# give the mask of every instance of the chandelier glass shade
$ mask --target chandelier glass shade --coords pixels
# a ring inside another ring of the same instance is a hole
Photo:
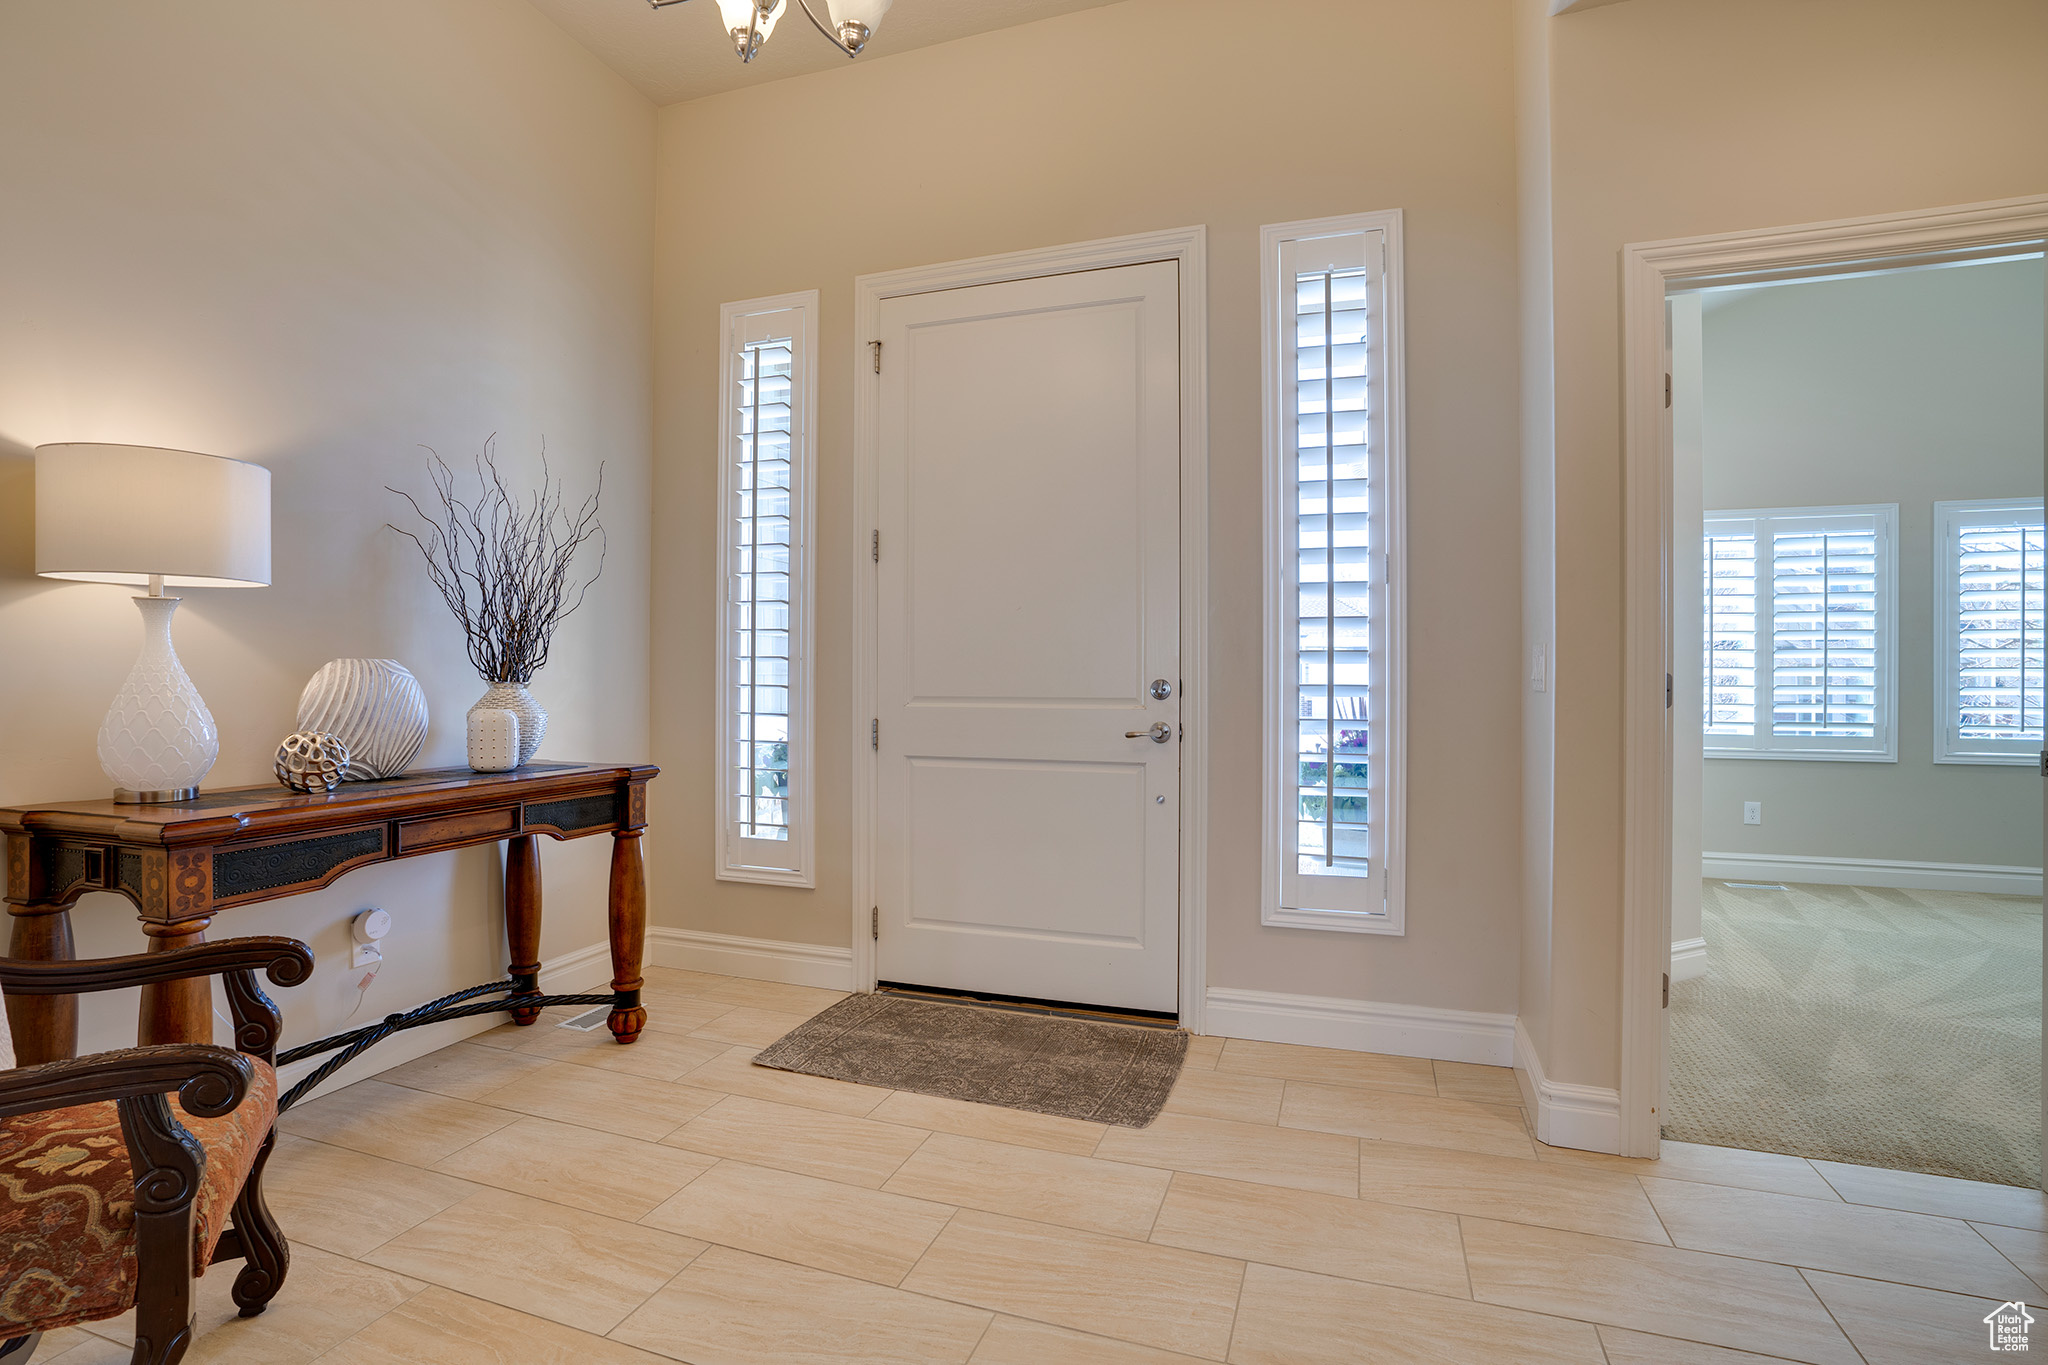
[[[823,0],[827,17],[823,19],[812,9],[811,0],[715,0],[722,24],[742,62],[751,62],[771,35],[777,23],[792,2],[803,12],[817,30],[850,58],[861,53],[894,0]],[[682,3],[686,0],[648,0],[656,10]]]

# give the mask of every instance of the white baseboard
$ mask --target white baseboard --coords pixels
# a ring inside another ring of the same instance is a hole
[[[1670,979],[1674,983],[1695,979],[1706,975],[1708,965],[1706,940],[1702,938],[1675,941],[1672,945],[1670,963]]]
[[[2038,897],[2043,895],[2043,870],[2037,867],[1959,864],[1781,855],[1706,852],[1703,856],[1704,878],[1972,892]]]
[[[648,931],[648,961],[653,965],[846,991],[855,990],[851,948],[760,939],[653,926]]]
[[[1205,1032],[1212,1035],[1504,1066],[1512,1064],[1514,1016],[1345,999],[1212,987],[1206,993]]]
[[[308,1101],[499,1026],[505,1019],[499,1014],[484,1014],[395,1033],[340,1070],[306,1096]],[[540,988],[548,994],[584,994],[607,988],[612,975],[609,942],[600,942],[558,957],[544,964],[539,976]],[[329,1059],[324,1054],[279,1068],[279,1092],[287,1090]]]
[[[1540,1058],[1519,1019],[1513,1029],[1514,1067],[1525,1099],[1534,1113],[1537,1139],[1547,1145],[1613,1154],[1620,1152],[1622,1133],[1619,1092],[1615,1089],[1556,1082],[1546,1079]]]

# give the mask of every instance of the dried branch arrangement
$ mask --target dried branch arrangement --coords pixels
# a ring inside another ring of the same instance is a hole
[[[486,682],[525,684],[546,664],[555,627],[581,604],[588,589],[601,575],[607,545],[597,514],[603,471],[600,465],[597,490],[573,512],[565,505],[564,482],[551,477],[543,451],[541,487],[522,497],[512,493],[496,465],[493,436],[475,462],[479,490],[469,501],[457,495],[454,471],[429,447],[427,469],[434,487],[433,512],[404,490],[386,488],[406,500],[426,527],[421,533],[390,525],[420,548],[430,577],[466,634],[470,660]],[[578,581],[572,569],[579,550],[594,539],[599,547],[599,562],[588,578]]]

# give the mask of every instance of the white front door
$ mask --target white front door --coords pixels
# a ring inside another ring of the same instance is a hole
[[[1177,1011],[1179,788],[1179,266],[1162,262],[891,298],[881,308],[877,801],[878,978],[939,988],[1164,1012]]]

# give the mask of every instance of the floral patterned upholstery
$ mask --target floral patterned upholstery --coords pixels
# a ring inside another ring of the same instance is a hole
[[[133,1174],[115,1103],[103,1102],[0,1119],[0,1339],[117,1316],[134,1304],[137,1274],[133,1213]],[[255,1079],[239,1107],[219,1119],[192,1118],[173,1100],[173,1114],[203,1146],[207,1157],[201,1189],[194,1201],[195,1273],[203,1272],[276,1116],[277,1080],[271,1067],[253,1059]]]

